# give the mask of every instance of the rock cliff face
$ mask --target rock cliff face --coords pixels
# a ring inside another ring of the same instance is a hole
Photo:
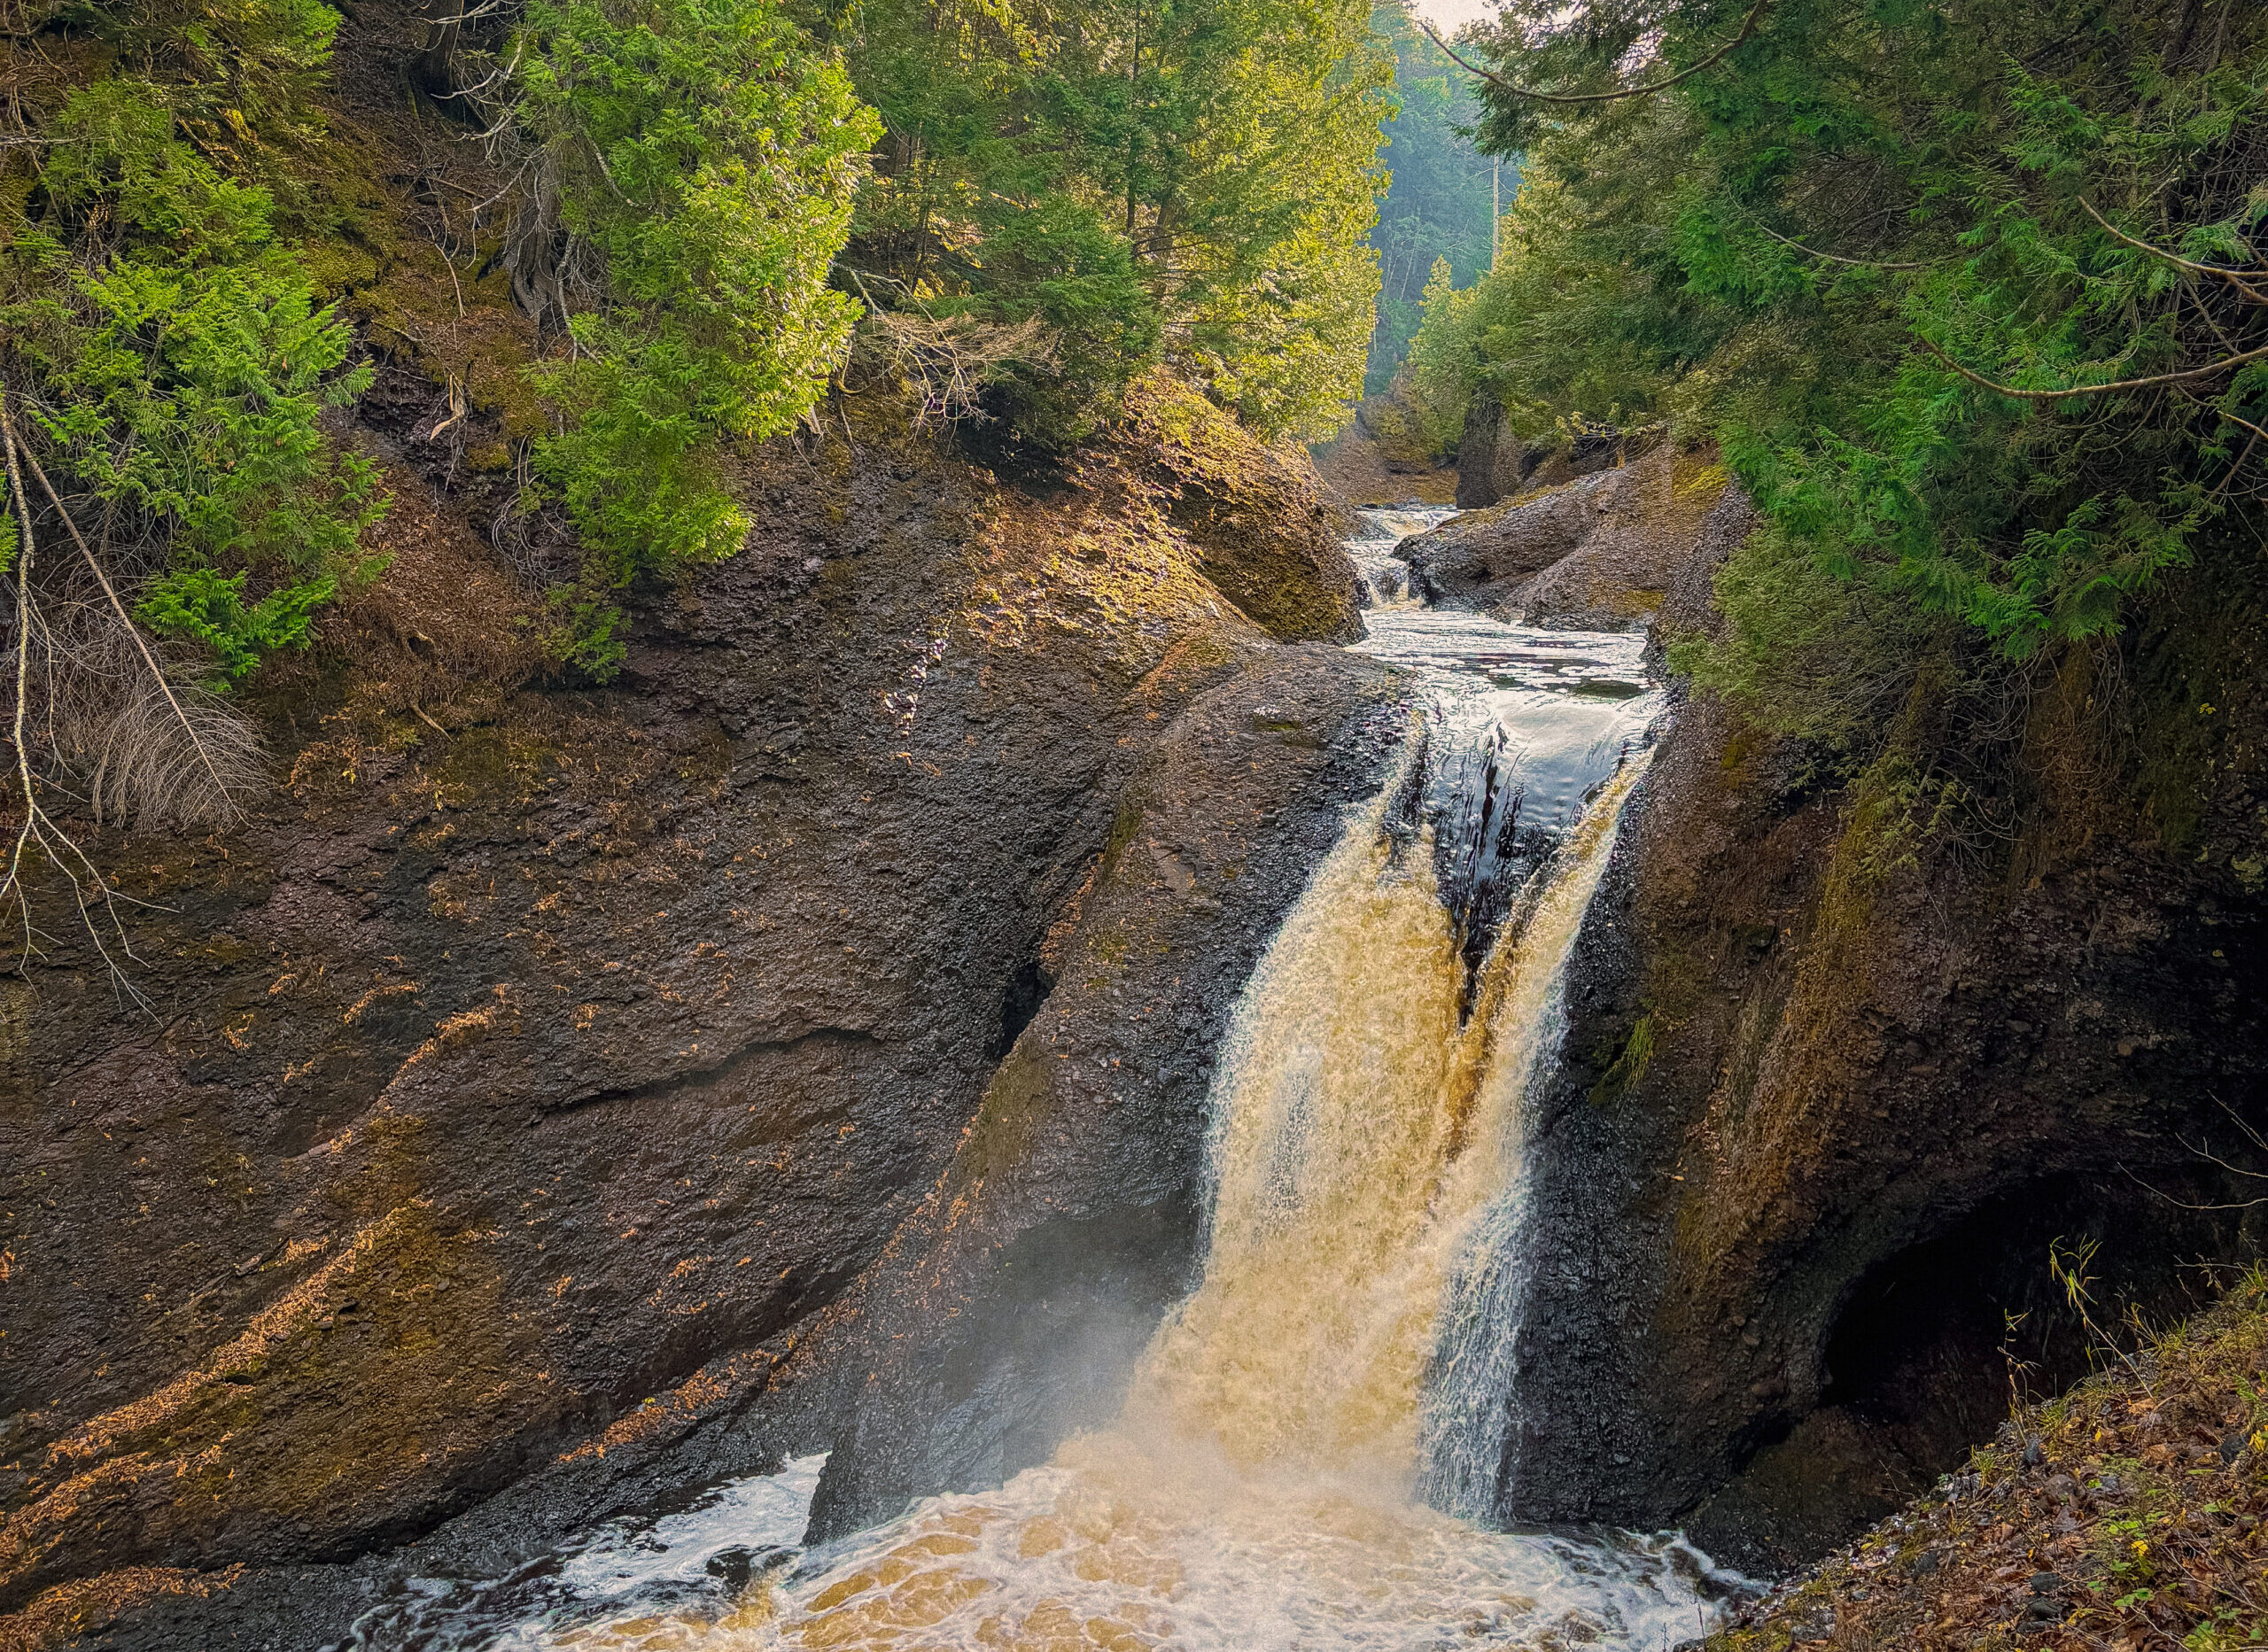
[[[2161,594],[2118,660],[2078,661],[2037,677],[1962,743],[1972,785],[1997,773],[2015,797],[2013,842],[1944,829],[1916,847],[1914,797],[1894,769],[1829,794],[1806,786],[1800,756],[1706,700],[1678,708],[1583,942],[1569,1062],[1542,1106],[1523,1432],[1503,1470],[1503,1508],[1520,1517],[1688,1522],[1704,1547],[1745,1567],[1780,1571],[1848,1537],[1957,1462],[2007,1415],[2010,1384],[2050,1393],[2086,1369],[2086,1341],[2048,1261],[2089,1238],[2099,1315],[2132,1301],[2158,1321],[2215,1294],[2206,1263],[2260,1254],[2255,1128],[2268,1107],[2261,856],[2260,590],[2225,571]],[[1707,572],[1749,526],[1736,493],[1716,508],[1662,619],[1668,632],[1705,627]],[[1923,674],[1893,741],[1941,739],[1949,709]]]
[[[829,437],[765,454],[748,479],[764,525],[742,557],[647,604],[622,683],[574,691],[532,679],[517,581],[374,423],[363,437],[393,467],[392,569],[310,665],[265,691],[276,789],[241,829],[194,842],[83,831],[143,911],[126,1002],[72,926],[0,992],[0,1609],[25,1644],[313,1647],[332,1640],[382,1583],[414,1571],[496,1575],[576,1526],[804,1451],[834,1448],[814,1518],[824,1536],[930,1490],[1006,1476],[1098,1415],[1196,1260],[1203,1098],[1229,1006],[1353,801],[1375,791],[1410,722],[1393,675],[1320,642],[1352,627],[1352,584],[1310,477],[1159,387],[1122,430],[1052,475],[1011,483],[905,439],[887,407],[847,405]],[[2101,1297],[2174,1301],[2190,1261],[2259,1251],[2244,1176],[2263,1101],[2261,592],[2204,578],[2161,597],[2123,657],[2028,682],[1969,772],[2022,787],[2014,842],[1912,833],[1917,788],[1890,772],[1830,791],[1791,749],[1707,699],[1677,706],[1577,950],[1565,1061],[1536,1106],[1519,1409],[1500,1507],[1517,1518],[1683,1522],[1728,1559],[1777,1569],[1844,1538],[1992,1430],[2016,1356],[2048,1386],[2085,1357],[2046,1275],[2049,1244],[2094,1237]],[[1711,574],[1753,524],[1705,456],[1659,450],[1412,544],[1410,558],[1443,599],[1584,626],[1653,614],[1664,635],[1711,627]],[[1898,739],[1949,725],[1925,674]]]
[[[1122,434],[1036,488],[1011,486],[897,435],[894,408],[846,407],[852,434],[769,452],[750,480],[762,526],[742,557],[650,603],[618,684],[575,692],[532,681],[513,642],[517,587],[408,464],[393,463],[392,569],[317,663],[268,692],[274,791],[239,829],[196,842],[83,835],[138,901],[124,1001],[64,915],[49,915],[58,943],[0,987],[5,1338],[0,1340],[0,1608],[91,1625],[128,1608],[128,1640],[261,1622],[274,1644],[313,1646],[337,1631],[353,1592],[321,1565],[401,1541],[516,1482],[497,1518],[540,1527],[653,1494],[656,1454],[703,1423],[755,1416],[757,1454],[785,1428],[889,1431],[859,1343],[951,1291],[1037,1334],[1079,1322],[1084,1302],[1161,1304],[1187,1263],[1193,1136],[1216,1032],[1242,975],[1406,722],[1378,668],[1290,640],[1347,632],[1354,584],[1309,477],[1161,391]],[[1038,1393],[830,1493],[843,1510],[1031,1449],[1082,1398]],[[969,1343],[943,1380],[990,1392],[1016,1348]]]

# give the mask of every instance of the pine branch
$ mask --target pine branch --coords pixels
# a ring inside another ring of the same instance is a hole
[[[2093,205],[2082,198],[2078,203],[2100,226],[2118,241],[2188,271],[2217,276],[2229,283],[2250,303],[2268,306],[2268,297],[2251,286],[2246,278],[2248,273],[2190,260],[2127,235],[2110,224]]]

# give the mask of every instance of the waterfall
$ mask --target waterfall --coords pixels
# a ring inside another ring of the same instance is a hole
[[[1610,856],[1623,805],[1646,759],[1640,756],[1612,783],[1563,852],[1565,861],[1516,940],[1511,962],[1490,961],[1490,987],[1503,995],[1492,1015],[1496,1035],[1484,1086],[1490,1095],[1487,1111],[1504,1121],[1489,1167],[1498,1184],[1475,1221],[1460,1231],[1460,1253],[1434,1328],[1433,1371],[1425,1399],[1423,1489],[1427,1501],[1448,1512],[1481,1520],[1495,1516],[1508,1451],[1520,1416],[1518,1350],[1526,1277],[1520,1244],[1526,1210],[1527,1166],[1525,1149],[1530,1090],[1555,1065],[1566,1028],[1565,976],[1580,927]]]
[[[995,1493],[934,1498],[896,1524],[846,1541],[812,1577],[791,1581],[761,1644],[821,1647],[1011,1648],[1409,1648],[1579,1640],[1649,1648],[1682,1638],[1702,1618],[1702,1559],[1672,1536],[1513,1534],[1487,1531],[1517,1384],[1525,1103],[1563,1036],[1567,968],[1646,754],[1635,747],[1649,709],[1615,693],[1577,698],[1515,671],[1487,716],[1454,696],[1433,703],[1424,764],[1355,815],[1285,919],[1236,1006],[1214,1085],[1208,1160],[1215,1193],[1202,1279],[1153,1337],[1115,1426],[1076,1439]],[[1495,864],[1529,865],[1470,966],[1473,904],[1442,886],[1442,865],[1466,877]],[[1597,660],[1496,637],[1497,665],[1526,649],[1576,682]],[[1577,726],[1549,739],[1517,733],[1557,717]],[[1415,820],[1395,818],[1396,799],[1425,797]],[[1566,702],[1553,714],[1531,701],[1552,692]]]
[[[1456,1136],[1460,965],[1429,855],[1399,854],[1380,825],[1381,804],[1354,821],[1285,922],[1237,1007],[1215,1088],[1209,1160],[1216,1188],[1207,1264],[1200,1287],[1161,1327],[1136,1379],[1129,1410],[1150,1428],[1209,1431],[1238,1462],[1373,1468],[1407,1480],[1416,1463],[1416,1398],[1441,1276],[1429,1215]]]
[[[1652,1652],[1706,1622],[1707,1563],[1674,1534],[1505,1532],[1488,1529],[1518,1423],[1528,1108],[1565,1036],[1569,964],[1640,774],[1657,700],[1642,686],[1641,637],[1545,632],[1407,605],[1373,608],[1363,648],[1410,671],[1425,734],[1311,876],[1234,1006],[1208,1103],[1209,1228],[1201,1278],[1147,1345],[1118,1420],[992,1491],[928,1498],[897,1519],[804,1555],[780,1546],[757,1584],[724,1601],[687,1583],[733,1554],[744,1578],[751,1529],[777,1536],[816,1480],[817,1458],[762,1483],[741,1482],[662,1522],[610,1522],[516,1582],[472,1586],[477,1609],[388,1608],[387,1625],[420,1624],[418,1646],[483,1648],[624,1646],[982,1649],[1183,1648],[1215,1652],[1598,1643]],[[1380,539],[1353,547],[1374,592],[1393,586]],[[1382,537],[1425,524],[1374,515]]]
[[[1374,809],[1355,821],[1291,914],[1239,1005],[1216,1087],[1212,1160],[1216,1201],[1203,1281],[1159,1331],[1135,1383],[1129,1412],[1149,1426],[1208,1431],[1234,1461],[1355,1472],[1428,1492],[1449,1513],[1492,1516],[1503,1391],[1517,1332],[1516,1270],[1501,1262],[1518,1234],[1523,1099],[1564,1028],[1564,975],[1642,757],[1609,779],[1485,960],[1469,1019],[1456,938],[1427,853],[1397,854]]]
[[[1410,566],[1394,556],[1394,547],[1405,538],[1434,526],[1456,514],[1453,509],[1418,506],[1407,508],[1364,508],[1355,513],[1363,531],[1343,542],[1362,581],[1368,609],[1379,610],[1411,607],[1418,601]]]

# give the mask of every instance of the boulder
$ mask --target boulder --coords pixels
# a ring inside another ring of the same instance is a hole
[[[1707,453],[1681,454],[1666,442],[1626,462],[1465,515],[1403,543],[1397,550],[1430,600],[1443,606],[1477,609],[1509,622],[1570,629],[1612,630],[1646,620],[1659,608],[1695,544],[1702,522],[1723,494],[1729,477]]]

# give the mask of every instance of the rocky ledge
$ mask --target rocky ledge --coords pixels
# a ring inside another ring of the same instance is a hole
[[[74,823],[138,907],[123,997],[65,911],[47,924],[59,942],[1,986],[0,1606],[12,1646],[115,1625],[117,1645],[320,1644],[342,1630],[371,1573],[344,1563],[485,1511],[441,1542],[532,1541],[721,1471],[668,1453],[699,1429],[728,1430],[750,1463],[786,1439],[897,1439],[909,1408],[965,1415],[920,1447],[877,1448],[827,1498],[839,1511],[1045,1450],[1084,1396],[1041,1390],[994,1408],[1022,1336],[1112,1336],[1087,1305],[1155,1309],[1178,1287],[1193,1230],[1196,1115],[1223,1017],[1265,939],[1407,727],[1390,672],[1308,640],[1350,633],[1355,586],[1311,473],[1246,438],[1198,398],[1148,385],[1124,426],[1060,467],[1011,482],[908,437],[895,406],[847,404],[821,438],[767,449],[746,478],[761,526],[742,555],[680,591],[649,593],[624,677],[602,689],[532,676],[524,587],[376,423],[360,437],[391,469],[390,570],[308,663],[261,692],[274,788],[240,827],[205,839],[151,838]],[[922,1369],[868,1382],[910,1302],[951,1299],[969,1311]]]
[[[2260,1586],[2268,1530],[2268,1407],[2257,1385],[2268,1359],[2268,1287],[2256,1273],[2194,1322],[2137,1343],[2123,1330],[2104,1333],[2094,1349],[2104,1370],[2064,1398],[2023,1407],[1927,1496],[1738,1612],[1729,1628],[1708,1639],[1707,1652],[1781,1652],[1816,1646],[2087,1652],[2172,1644],[2203,1652],[2258,1645],[2268,1634],[2268,1606]]]
[[[1610,468],[1520,494],[1506,503],[1471,511],[1397,547],[1396,555],[1410,565],[1417,590],[1436,605],[1476,609],[1506,622],[1572,629],[1614,630],[1648,620],[1658,610],[1729,478],[1707,451],[1684,452],[1664,441]]]

